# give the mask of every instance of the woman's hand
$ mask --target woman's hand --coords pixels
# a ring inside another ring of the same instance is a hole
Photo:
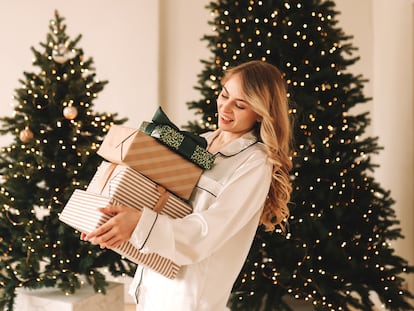
[[[88,234],[81,233],[81,240],[89,241],[93,244],[98,245],[102,248],[113,248],[117,247],[122,243],[129,240],[141,216],[141,211],[121,205],[111,206],[99,209],[103,213],[113,216],[105,223],[90,233]]]

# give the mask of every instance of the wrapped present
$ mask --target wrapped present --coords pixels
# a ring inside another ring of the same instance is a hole
[[[211,169],[214,162],[214,155],[206,150],[207,144],[206,140],[202,137],[198,136],[186,131],[182,131],[170,121],[160,106],[152,118],[152,122],[143,122],[141,125],[140,130],[153,137],[165,145],[181,155],[188,160],[194,163],[204,169]]]
[[[144,207],[152,208],[161,214],[165,214],[174,218],[183,217],[191,213],[192,209],[189,205],[139,173],[130,168],[120,165],[116,165],[104,161],[98,169],[86,191],[80,190],[75,190],[62,212],[59,218],[61,221],[84,233],[89,233],[108,220],[110,216],[99,212],[98,208],[110,205],[116,205],[120,204],[140,209]],[[170,260],[154,253],[145,254],[141,253],[130,242],[124,242],[119,247],[113,250],[126,258],[134,262],[148,267],[169,278],[173,279],[176,275],[180,267]]]
[[[135,208],[140,210],[144,207],[150,208],[162,214],[168,215],[174,218],[181,218],[191,213],[192,209],[191,205],[179,198],[151,180],[133,169],[122,165],[116,165],[107,161],[103,161],[97,170],[87,188],[88,192],[99,194],[108,197],[112,198],[124,205]]]
[[[112,125],[109,131],[97,152],[101,157],[110,162],[118,164],[122,164],[132,168],[180,197],[188,200],[202,173],[203,169],[179,155],[161,143],[156,139],[139,130],[119,125]]]
[[[116,200],[83,190],[76,189],[73,193],[66,205],[59,218],[63,222],[81,232],[89,233],[110,219],[110,216],[99,212],[98,209],[110,205],[115,205],[120,204]],[[148,254],[141,254],[130,242],[126,241],[113,250],[133,262],[144,265],[165,276],[172,279],[174,278],[179,270],[179,266],[172,262],[172,261],[157,254],[152,253]]]

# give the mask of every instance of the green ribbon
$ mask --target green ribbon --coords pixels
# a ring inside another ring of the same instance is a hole
[[[202,146],[200,147],[206,148],[207,146],[207,142],[204,138],[187,131],[183,131],[181,130],[172,122],[170,120],[164,112],[161,107],[158,107],[152,119],[154,123],[154,127],[157,125],[166,125],[170,127],[178,132],[182,134],[187,138],[191,140],[196,144]]]
[[[152,119],[153,122],[143,122],[140,128],[143,131],[147,134],[159,140],[160,142],[174,150],[186,158],[204,169],[211,169],[214,161],[214,156],[205,149],[207,146],[207,142],[204,138],[187,131],[181,131],[176,125],[171,122],[160,106],[154,115]]]

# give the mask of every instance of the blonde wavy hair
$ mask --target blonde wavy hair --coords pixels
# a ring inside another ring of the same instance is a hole
[[[273,165],[273,171],[271,185],[265,203],[263,212],[261,216],[260,223],[264,226],[266,231],[273,231],[279,225],[284,231],[286,222],[290,214],[288,206],[292,189],[289,174],[292,167],[291,155],[292,137],[291,121],[289,115],[287,88],[281,73],[276,67],[266,62],[256,60],[247,62],[227,70],[221,82],[224,85],[233,75],[238,75],[241,81],[245,98],[252,108],[260,117],[260,121],[257,125],[257,133],[260,140],[265,145],[269,159]]]

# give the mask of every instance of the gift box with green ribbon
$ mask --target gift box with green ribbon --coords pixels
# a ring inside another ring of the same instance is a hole
[[[180,130],[177,126],[172,123],[160,107],[159,107],[152,119],[152,122],[143,122],[141,125],[140,130],[153,137],[188,160],[194,163],[204,169],[211,169],[214,162],[214,155],[210,153],[206,150],[207,144],[206,140],[204,138],[189,132]]]
[[[154,181],[185,200],[189,199],[193,190],[199,179],[203,171],[201,167],[188,160],[159,141],[155,138],[137,129],[113,124],[109,130],[97,153],[107,161],[127,166],[133,169]]]

